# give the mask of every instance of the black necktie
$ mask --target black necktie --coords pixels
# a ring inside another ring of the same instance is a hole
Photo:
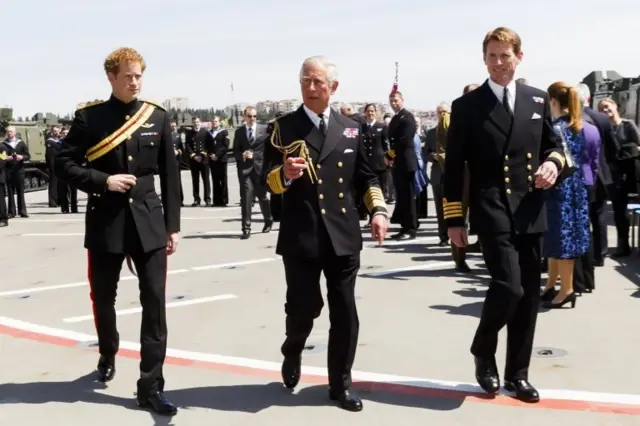
[[[510,117],[513,117],[513,112],[511,109],[509,102],[509,98],[508,93],[509,95],[508,89],[506,86],[503,91],[503,94],[502,103],[505,110]]]
[[[254,128],[250,127],[248,129],[248,139],[250,143],[253,143],[254,140],[253,135],[253,129]]]
[[[324,118],[325,117],[321,114],[318,114],[319,120],[320,118],[319,125],[319,129],[322,135],[325,136],[326,136],[326,124]]]

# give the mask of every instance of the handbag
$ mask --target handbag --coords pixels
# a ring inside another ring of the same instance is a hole
[[[563,154],[565,158],[565,164],[559,174],[557,181],[559,182],[565,179],[570,176],[578,170],[578,166],[574,158],[569,149],[562,127],[556,124],[553,128],[561,139]]]

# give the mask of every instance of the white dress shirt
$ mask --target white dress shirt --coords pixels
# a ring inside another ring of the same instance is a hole
[[[516,86],[515,81],[511,81],[507,86],[508,92],[508,98],[509,104],[511,111],[515,111],[515,106]],[[500,102],[502,103],[504,91],[504,86],[499,85],[489,78],[488,80],[488,84],[491,89]]]
[[[249,138],[249,134],[250,136],[249,129],[251,129],[251,134],[255,139],[256,135],[256,123],[255,123],[251,126],[249,126],[245,125],[246,129],[246,134],[248,140]]]
[[[304,110],[310,119],[317,128],[319,128],[320,120],[319,114],[316,113],[311,110],[305,105],[303,105]],[[325,124],[325,128],[328,128],[330,116],[330,107],[327,107],[321,114],[324,119]]]

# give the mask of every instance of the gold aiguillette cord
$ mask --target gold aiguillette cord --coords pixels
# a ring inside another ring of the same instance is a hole
[[[291,143],[289,145],[283,146],[280,135],[279,124],[277,120],[272,124],[274,126],[270,140],[273,147],[274,147],[283,154],[283,164],[287,162],[287,157],[291,154],[293,154],[297,151],[300,158],[304,159],[308,167],[309,176],[311,183],[315,183],[317,179],[316,171],[307,146],[305,140],[298,140]]]

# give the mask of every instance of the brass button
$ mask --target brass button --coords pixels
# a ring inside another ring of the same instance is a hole
[[[324,199],[324,195],[323,194],[319,194],[319,199],[322,200]]]
[[[346,213],[346,209],[344,208],[342,208],[341,211],[344,215]]]
[[[534,191],[533,190],[533,188],[529,187],[528,190],[530,192]]]
[[[509,167],[507,166],[505,166],[504,169],[505,172],[508,172],[509,171]]]
[[[152,142],[150,142],[150,146],[153,146],[155,144]],[[203,155],[207,153],[202,153]]]
[[[339,193],[338,197],[341,199],[344,198],[344,194],[343,193]]]
[[[338,162],[337,166],[340,168],[344,165],[343,164],[342,162]]]
[[[505,183],[509,183],[510,181],[511,180],[507,177],[506,179],[505,177]]]
[[[506,162],[508,159],[509,161],[509,156],[507,155],[506,154],[504,158]]]
[[[134,200],[131,198],[129,200],[130,205],[132,203],[133,203]]]
[[[318,181],[318,184],[322,184],[323,182],[322,178],[321,180],[320,178]]]
[[[128,157],[128,161],[132,161],[133,159],[133,158],[130,154]]]
[[[341,183],[343,183],[343,179],[341,178],[339,178],[338,182]]]
[[[129,120],[131,117],[128,115],[126,115],[125,118],[125,120]]]
[[[532,170],[532,166],[531,165],[527,165],[527,170],[530,170],[528,171]]]
[[[532,158],[532,154],[531,153],[527,153],[527,158],[530,159]]]
[[[320,163],[319,165],[318,163],[316,166],[317,169],[320,169],[321,167]]]
[[[509,189],[507,189],[506,192],[507,194],[511,194],[511,190]]]
[[[326,214],[326,210],[324,209],[322,209],[321,212],[324,216]]]
[[[528,176],[527,178],[530,183],[532,180],[532,176]]]

